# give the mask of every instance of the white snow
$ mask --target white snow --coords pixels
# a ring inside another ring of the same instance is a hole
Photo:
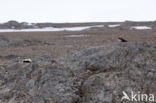
[[[151,27],[147,26],[133,26],[129,29],[136,29],[141,30],[152,29]]]
[[[69,27],[59,28],[49,27],[41,28],[27,29],[0,29],[0,32],[42,32],[55,31],[80,31],[92,28],[93,27],[104,27],[104,25],[95,25],[93,26],[89,26],[75,27]]]
[[[69,35],[64,37],[87,37],[89,35],[83,34],[78,34],[76,35]]]
[[[111,24],[113,25],[109,25],[107,26],[112,28],[120,26],[120,24]]]

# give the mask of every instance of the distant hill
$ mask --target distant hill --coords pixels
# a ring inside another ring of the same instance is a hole
[[[156,21],[151,21],[147,22],[146,20],[146,22],[142,21],[138,22],[133,21],[117,22],[95,22],[79,23],[35,23],[19,22],[14,20],[10,20],[12,21],[9,21],[5,23],[1,23],[0,25],[0,29],[29,29],[38,28],[53,27],[57,28],[66,27],[73,27],[86,26],[101,25],[106,25],[104,26],[109,27],[109,25],[120,24],[120,29],[126,29],[131,27],[132,26],[145,26],[156,27]]]

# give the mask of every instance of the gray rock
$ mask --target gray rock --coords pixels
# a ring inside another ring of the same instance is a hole
[[[49,62],[38,64],[35,62],[28,64],[18,63],[18,62],[10,64],[5,65],[5,70],[1,70],[0,74],[1,78],[1,81],[5,81],[5,83],[2,82],[0,86],[0,100],[4,102],[5,103],[57,103],[71,103],[76,101],[80,97],[74,92],[78,91],[78,90],[74,84],[73,77],[71,73],[70,74],[70,69],[59,64],[54,64],[52,65],[50,61]]]
[[[121,103],[121,99],[123,95],[122,92],[125,91],[129,93],[133,92],[132,91],[136,92],[147,93],[147,94],[151,93],[155,95],[156,95],[155,86],[156,88],[156,81],[155,83],[156,77],[155,78],[156,70],[156,48],[155,44],[149,43],[120,43],[118,44],[109,44],[104,46],[91,48],[84,51],[81,51],[76,53],[70,54],[58,60],[58,62],[71,68],[74,75],[76,75],[76,81],[77,79],[80,83],[80,87],[79,91],[81,91],[81,99],[79,99],[79,103]]]
[[[4,69],[0,69],[0,101],[7,103],[121,103],[122,93],[124,91],[129,94],[133,91],[137,93],[151,93],[156,95],[156,47],[154,43],[113,43],[102,46],[89,48],[89,49],[70,54],[64,57],[60,58],[54,62],[51,57],[46,56],[39,56],[35,58],[32,58],[32,63],[28,64],[24,64],[17,61],[12,61],[8,63],[4,63],[1,67]],[[131,103],[131,101],[124,100],[122,103]],[[146,103],[151,103],[147,101]]]

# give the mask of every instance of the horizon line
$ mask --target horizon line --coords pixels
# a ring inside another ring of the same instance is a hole
[[[34,22],[24,21],[11,19],[3,22],[0,22],[1,24],[4,23],[11,21],[15,21],[20,23],[24,22],[29,23],[104,23],[111,22],[109,23],[114,22],[124,22],[128,21],[133,22],[155,22],[156,20],[128,20],[114,21],[83,21],[85,22],[82,21],[78,22],[74,21],[76,22],[73,21],[69,22],[71,21],[63,22],[59,22],[45,21],[46,22],[39,21],[41,22],[37,21],[39,22]]]

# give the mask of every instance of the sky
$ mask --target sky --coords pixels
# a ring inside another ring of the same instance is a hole
[[[156,0],[0,0],[0,23],[5,22],[11,20],[16,20],[20,22],[54,22],[58,23],[65,22],[97,22],[118,21],[123,21],[127,20],[140,21],[152,21],[156,20]]]

